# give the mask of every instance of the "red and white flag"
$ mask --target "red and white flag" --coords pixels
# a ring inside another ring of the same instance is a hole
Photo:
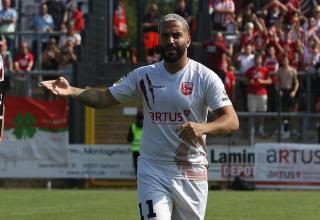
[[[64,163],[67,159],[67,147],[69,143],[68,136],[68,108],[66,99],[53,100],[49,101],[17,96],[8,96],[5,97],[6,109],[6,118],[4,126],[3,140],[0,145],[0,160],[4,159],[7,160],[49,160],[56,163]]]

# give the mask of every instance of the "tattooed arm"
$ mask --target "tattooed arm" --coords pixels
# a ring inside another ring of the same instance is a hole
[[[112,95],[109,90],[105,91],[96,89],[83,89],[70,86],[68,82],[65,78],[61,77],[60,76],[57,80],[53,80],[43,81],[39,85],[47,89],[54,94],[59,96],[72,97],[74,98],[80,102],[88,106],[95,108],[105,108],[110,107],[119,103]]]
[[[73,97],[80,102],[84,104],[93,108],[106,108],[120,103],[112,96],[108,88],[106,91],[95,89],[81,89],[73,87],[71,87],[73,92],[72,98]]]

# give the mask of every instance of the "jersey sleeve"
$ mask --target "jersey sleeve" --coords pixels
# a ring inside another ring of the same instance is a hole
[[[109,87],[109,89],[114,98],[121,103],[122,103],[135,99],[139,97],[137,82],[137,76],[138,72],[135,70],[126,75],[116,82],[113,86]]]
[[[223,83],[221,79],[214,73],[211,73],[207,75],[205,82],[205,99],[206,103],[212,110],[216,110],[217,109],[225,106],[232,105],[232,104],[227,94]]]

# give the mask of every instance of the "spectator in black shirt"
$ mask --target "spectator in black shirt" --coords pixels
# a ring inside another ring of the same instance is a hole
[[[192,19],[191,12],[187,9],[186,5],[186,1],[184,0],[178,0],[178,8],[173,12],[176,14],[180,15],[182,17],[188,22],[190,28],[191,27],[192,27],[191,23]]]
[[[149,63],[154,63],[159,61],[160,59],[160,54],[158,48],[158,25],[161,19],[160,18],[158,14],[158,6],[156,3],[152,3],[150,6],[149,12],[143,18],[143,24],[142,24],[144,36],[144,45],[145,49],[146,61]]]
[[[45,2],[48,8],[48,12],[53,18],[54,22],[54,26],[56,30],[59,30],[62,24],[66,24],[67,22],[67,8],[64,2],[62,1],[52,0],[48,0]]]

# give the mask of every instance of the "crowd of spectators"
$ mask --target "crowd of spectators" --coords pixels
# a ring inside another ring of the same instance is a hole
[[[217,44],[217,39],[202,44],[208,53],[207,66],[216,71],[223,81],[230,77],[230,69],[237,77],[237,93],[230,94],[238,110],[253,112],[281,111],[290,112],[296,112],[300,110],[305,110],[306,96],[306,76],[319,72],[320,54],[320,5],[315,5],[309,15],[302,13],[299,0],[277,0],[267,1],[258,8],[251,2],[244,4],[243,10],[236,11],[235,2],[231,0],[218,0],[211,2],[212,24],[212,30],[219,39]],[[314,77],[311,93],[316,98],[310,101],[316,103],[320,94],[316,84],[320,82],[319,77]],[[258,131],[259,135],[265,135],[262,116],[259,121]],[[296,130],[299,126],[297,122],[290,122],[293,133],[299,135]],[[219,60],[220,68],[212,66]],[[230,90],[230,84],[226,89]]]
[[[18,41],[16,37],[7,33],[16,31],[17,21],[19,17],[17,12],[11,5],[11,0],[1,0],[2,6],[0,13],[0,42],[0,51],[6,69],[5,92],[11,95],[28,95],[33,84],[35,85],[42,79],[40,75],[29,77],[28,73],[36,68],[42,70],[48,71],[53,70],[62,70],[66,72],[71,69],[72,64],[78,60],[78,49],[81,44],[81,34],[85,27],[84,16],[82,12],[78,8],[76,3],[72,2],[67,5],[64,1],[48,0],[41,3],[37,12],[32,19],[32,26],[28,28],[38,34],[33,37],[31,41],[23,38]],[[43,79],[48,79],[53,78],[45,75]],[[12,87],[15,89],[10,89]]]
[[[301,4],[299,0],[244,1],[222,0],[209,1],[208,13],[210,13],[212,38],[205,42],[193,42],[192,46],[201,47],[206,53],[206,66],[216,72],[225,84],[226,90],[237,109],[241,111],[258,112],[277,111],[296,112],[300,110],[306,110],[306,76],[311,75],[316,77],[312,79],[312,111],[318,111],[320,93],[318,87],[320,80],[320,5],[314,5],[309,13],[303,13]],[[145,56],[148,63],[157,62],[160,58],[157,49],[157,37],[156,28],[159,21],[158,5],[153,2],[143,21]],[[196,17],[189,11],[185,0],[177,0],[177,8],[173,12],[183,16],[193,29]],[[264,137],[264,121],[262,116],[259,120],[258,133]],[[241,8],[237,8],[235,4],[239,5],[241,1]],[[299,126],[292,126],[294,131]]]
[[[262,55],[263,59],[262,65],[266,67],[271,78],[279,71],[279,66],[283,64],[285,58],[289,58],[289,63],[295,70],[307,73],[315,72],[320,55],[319,51],[320,41],[320,5],[316,6],[313,11],[313,15],[308,17],[300,12],[300,8],[299,1],[280,1],[276,0],[270,1],[254,14],[254,5],[250,3],[246,5],[243,11],[236,14],[234,4],[232,0],[222,0],[220,1],[214,1],[213,7],[212,18],[213,30],[219,35],[224,34],[224,39],[217,48],[225,48],[222,50],[227,51],[227,47],[235,47],[232,56],[226,56],[226,53],[218,53],[213,48],[205,47],[209,55],[213,50],[216,58],[224,60],[220,63],[227,63],[235,68],[237,73],[244,74],[254,65],[254,57],[258,54]],[[230,40],[230,34],[236,36],[238,40],[235,46]],[[207,65],[210,67],[215,60],[209,58]],[[233,24],[233,29],[227,27],[230,22]],[[295,85],[291,85],[293,90]]]
[[[207,55],[205,64],[219,75],[225,84],[226,91],[238,110],[243,111],[258,112],[274,111],[278,110],[296,112],[305,108],[306,90],[306,75],[319,71],[320,61],[320,5],[315,5],[309,13],[302,13],[300,0],[283,0],[259,1],[209,0],[208,11],[210,19],[212,38],[205,42],[197,42],[193,39],[193,46],[200,48]],[[17,11],[11,7],[11,0],[2,0],[2,8],[0,15],[0,32],[4,34],[0,38],[0,50],[7,72],[6,89],[10,91],[10,84],[20,88],[17,95],[26,95],[26,74],[38,65],[43,70],[67,70],[78,58],[77,48],[81,45],[81,34],[85,27],[84,16],[75,3],[66,4],[62,1],[48,0],[40,4],[38,12],[34,16],[30,30],[40,33],[42,37],[35,38],[32,42],[22,40],[16,49],[14,36],[7,34],[16,30],[16,24],[19,17]],[[159,6],[155,1],[151,1],[141,21],[145,62],[150,63],[158,62],[161,58],[158,47],[158,24],[160,20]],[[136,62],[124,39],[128,38],[128,30],[124,2],[120,0],[114,14],[114,25],[115,43],[121,49],[117,51],[125,62],[129,61]],[[172,12],[179,14],[186,19],[190,26],[190,33],[199,26],[194,15],[187,4],[193,1],[177,0]],[[313,91],[314,95],[312,110],[319,111],[320,96],[318,91]],[[263,136],[263,119],[261,117],[258,130]],[[312,81],[312,88],[317,88],[319,77]],[[64,35],[46,35],[57,31]]]

